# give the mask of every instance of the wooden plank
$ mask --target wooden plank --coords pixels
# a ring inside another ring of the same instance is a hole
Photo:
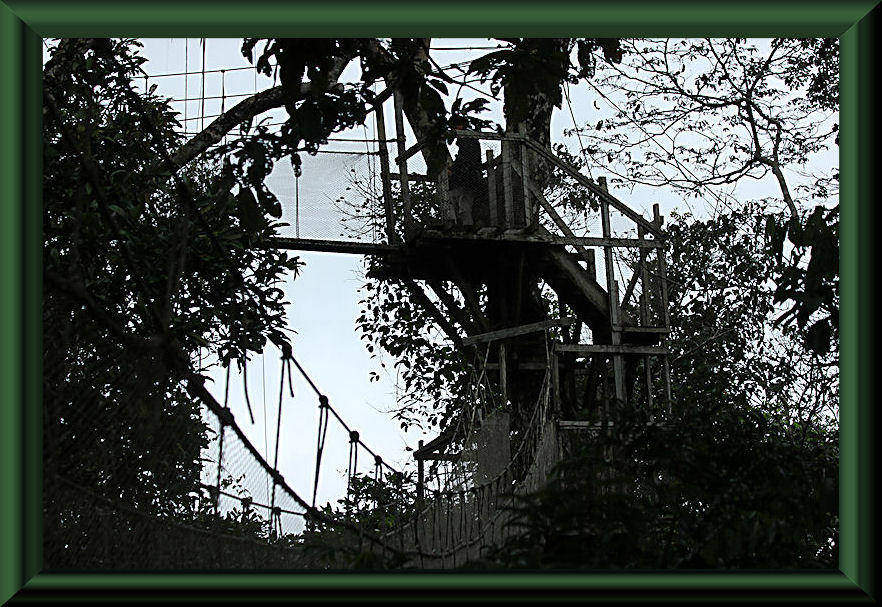
[[[385,119],[384,114],[383,103],[376,105],[375,114],[376,124],[379,142],[378,148],[380,160],[381,176],[383,199],[387,240],[390,244],[397,244],[398,238],[394,228],[395,223],[394,218],[394,211],[392,205],[392,195],[389,156],[387,145]]]
[[[463,340],[463,344],[467,346],[473,345],[477,343],[481,343],[508,338],[544,330],[549,328],[567,326],[574,324],[578,319],[571,317],[572,318],[554,319],[488,332],[478,335],[468,337]]]
[[[623,326],[616,328],[624,333],[631,333],[635,334],[644,333],[649,333],[666,334],[671,332],[668,327],[647,326]]]
[[[429,143],[428,139],[413,145],[405,150],[399,150],[398,156],[396,157],[395,162],[398,164],[410,158],[417,153],[423,149]]]
[[[509,132],[502,133],[477,131],[465,129],[459,129],[448,133],[451,135],[458,137],[471,138],[489,140],[514,141],[522,141],[526,138],[518,134]]]
[[[588,354],[638,355],[665,355],[669,353],[666,348],[662,346],[617,345],[599,344],[555,344],[555,350],[559,352],[570,352]]]
[[[543,371],[547,368],[546,363],[538,362],[518,362],[517,366],[518,370]],[[499,370],[500,368],[499,363],[486,363],[486,369],[491,370]]]
[[[398,165],[400,176],[401,189],[403,204],[403,215],[405,234],[405,238],[408,238],[412,232],[411,228],[413,220],[411,213],[411,203],[406,159],[404,156],[405,135],[403,117],[403,98],[400,91],[396,90],[393,95],[397,142],[398,152]]]
[[[543,229],[538,229],[533,233],[529,234],[512,231],[506,232],[477,234],[459,233],[448,233],[435,230],[426,230],[423,235],[454,240],[498,240],[514,242],[576,246],[597,246],[663,248],[664,244],[658,241],[621,238],[583,237],[562,237],[554,235]]]
[[[460,453],[454,454],[436,454],[414,455],[414,459],[418,461],[447,461],[454,462],[460,460]]]
[[[665,233],[648,221],[638,213],[610,194],[604,191],[587,177],[582,174],[574,167],[559,158],[549,150],[528,138],[527,144],[543,157],[561,168],[582,185],[597,195],[600,199],[604,200],[637,224],[642,226],[657,237],[663,238]]]
[[[383,244],[326,240],[279,237],[273,237],[260,242],[255,245],[256,248],[293,250],[343,253],[347,254],[380,255],[404,251],[400,246]]]

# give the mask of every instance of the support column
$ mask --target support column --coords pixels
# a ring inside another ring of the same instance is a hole
[[[385,221],[387,240],[389,244],[398,244],[398,237],[395,231],[395,218],[392,203],[393,198],[391,186],[389,154],[387,145],[386,132],[383,104],[382,102],[375,106],[374,114],[375,116],[378,140],[378,149],[380,161],[381,177],[383,197],[383,205],[385,216]]]
[[[618,286],[615,280],[613,261],[612,245],[606,244],[604,248],[608,302],[611,336],[611,344],[616,346],[621,344],[621,337],[618,304]],[[622,356],[618,354],[613,354],[613,366],[615,393],[616,400],[625,402],[624,383],[624,373]],[[609,204],[605,197],[600,197],[602,228],[603,238],[611,239]],[[598,183],[603,191],[607,191],[606,181],[605,177],[598,177]]]

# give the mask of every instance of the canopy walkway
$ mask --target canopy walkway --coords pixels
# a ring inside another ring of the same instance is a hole
[[[333,568],[340,563],[317,553],[315,540],[329,541],[329,530],[389,567],[429,569],[454,568],[479,559],[485,546],[495,546],[517,530],[511,525],[510,501],[543,485],[562,452],[560,433],[595,428],[592,424],[567,421],[566,414],[586,404],[587,395],[575,393],[574,378],[590,366],[602,376],[591,397],[612,404],[639,399],[649,407],[670,403],[670,374],[665,340],[669,332],[664,230],[657,204],[649,220],[611,194],[602,180],[594,181],[521,132],[496,133],[459,130],[448,134],[452,139],[480,141],[483,162],[467,181],[444,169],[433,175],[410,172],[409,161],[432,141],[419,141],[408,147],[404,132],[400,94],[393,96],[397,136],[387,140],[381,100],[375,108],[382,198],[363,218],[371,227],[369,239],[300,238],[300,232],[264,242],[259,246],[370,255],[372,278],[434,285],[437,299],[413,291],[470,362],[467,400],[471,409],[462,411],[457,425],[415,452],[417,476],[411,497],[412,514],[382,517],[367,524],[346,512],[331,512],[315,505],[329,423],[338,424],[348,436],[349,477],[400,474],[346,422],[325,393],[290,352],[283,352],[274,462],[252,444],[227,405],[206,388],[204,378],[189,372],[184,388],[202,407],[202,414],[217,433],[202,451],[202,474],[188,504],[165,501],[160,490],[150,503],[124,503],[70,475],[46,473],[46,556],[48,569]],[[447,281],[465,290],[466,310],[477,318],[483,313],[468,290],[478,284],[499,289],[499,269],[504,265],[510,276],[534,276],[555,292],[562,308],[557,318],[528,318],[519,299],[494,320],[462,334],[449,322],[467,311],[444,304],[452,299],[436,286]],[[286,393],[293,397],[292,365],[315,393],[319,410],[312,497],[303,497],[287,482],[278,464],[278,451],[288,438],[278,436]],[[583,191],[581,214],[599,212],[600,234],[573,225],[547,197],[546,183],[552,171],[577,184]],[[432,491],[425,463],[447,462],[452,470],[444,485]],[[52,451],[59,437],[47,435],[48,465],[65,454]],[[397,144],[394,174],[388,143]],[[241,534],[242,522],[253,522],[253,533]],[[642,363],[643,378],[635,382],[636,360]],[[382,514],[389,505],[377,500],[372,509]],[[537,379],[515,382],[518,375]]]

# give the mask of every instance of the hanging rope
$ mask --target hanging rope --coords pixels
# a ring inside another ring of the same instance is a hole
[[[320,471],[321,461],[328,425],[328,413],[330,406],[326,396],[320,394],[319,399],[319,420],[317,436],[317,444],[316,461],[313,496],[312,501],[312,507],[315,508]]]
[[[277,426],[275,440],[275,448],[273,468],[278,472],[278,462],[280,435],[281,418],[282,412],[285,377],[285,369],[289,359],[290,353],[290,347],[288,346],[286,351],[283,345],[283,349],[281,361],[279,399],[278,400]],[[274,479],[272,487],[271,499],[270,503],[272,508],[275,504],[276,484]]]
[[[201,80],[201,107],[200,111],[201,119],[200,128],[204,131],[205,111],[205,70],[206,48],[206,39],[201,37],[202,55]]]
[[[225,421],[222,417],[218,417],[219,421],[219,447],[217,473],[215,490],[217,490],[215,509],[217,514],[219,514],[220,506],[220,496],[221,478],[223,458],[223,449],[225,429],[226,426]],[[226,371],[226,376],[224,398],[224,409],[229,412],[228,404],[230,376],[230,366],[228,365]]]
[[[382,459],[379,455],[375,455],[375,468],[374,472],[375,476],[375,481],[379,482],[383,480],[383,473],[382,469],[383,467],[383,463]]]
[[[247,361],[242,365],[243,379],[243,390],[245,399],[251,422],[253,425],[255,422],[249,396],[247,382]]]
[[[354,430],[350,431],[349,440],[349,455],[347,475],[347,494],[349,494],[351,490],[351,484],[352,478],[357,472],[357,462],[358,454],[359,432]]]
[[[299,211],[299,174],[295,169],[295,229],[296,237],[300,238]]]
[[[188,91],[189,69],[188,57],[189,39],[185,37],[185,66],[184,77],[185,81],[184,86],[184,125],[188,120]]]

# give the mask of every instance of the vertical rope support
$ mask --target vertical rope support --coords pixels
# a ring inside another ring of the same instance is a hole
[[[215,491],[216,491],[215,500],[215,513],[219,515],[220,509],[220,493],[222,469],[224,436],[225,432],[225,424],[223,420],[219,418],[219,443],[218,460],[216,480]]]
[[[314,509],[317,495],[317,490],[319,479],[322,454],[324,447],[325,440],[328,424],[328,413],[329,405],[327,397],[324,394],[319,397],[319,420],[317,436],[317,443],[316,460],[312,506]]]
[[[278,465],[281,419],[282,414],[285,374],[286,367],[290,365],[290,347],[285,344],[281,360],[280,381],[280,385],[277,418],[277,425],[274,449],[274,458],[273,469],[278,473]],[[271,509],[275,504],[275,497],[277,484],[274,476],[273,480],[271,500]]]
[[[220,492],[222,469],[224,436],[225,432],[225,419],[219,418],[220,431],[219,432],[219,446],[216,482],[215,488],[217,492],[215,498],[216,499],[215,508],[216,514],[219,514],[220,502]],[[230,365],[228,364],[226,371],[224,406],[225,413],[229,413],[228,404],[230,376]]]
[[[184,38],[185,46],[185,59],[184,80],[185,78],[184,87],[184,130],[188,131],[188,92],[189,70],[188,56],[189,42],[189,38]]]
[[[295,171],[295,233],[297,238],[300,238],[299,211],[299,169]]]
[[[359,439],[359,432],[352,430],[349,435],[349,456],[347,474],[347,495],[351,492],[351,486],[352,476],[357,473],[357,463]]]
[[[204,130],[205,126],[204,124],[205,118],[205,71],[206,49],[206,39],[201,37],[202,54],[201,77],[201,97],[200,120],[200,130]]]

